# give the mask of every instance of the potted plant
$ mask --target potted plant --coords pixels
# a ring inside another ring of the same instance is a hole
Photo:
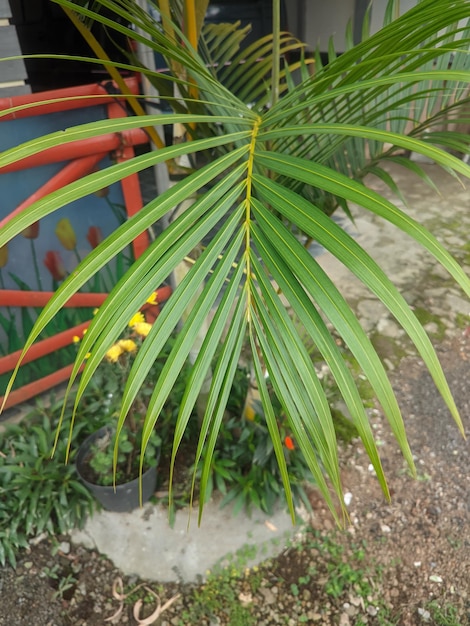
[[[85,362],[77,393],[78,403],[110,345],[118,338],[127,319],[140,308],[155,287],[185,262],[190,267],[174,290],[134,360],[125,384],[117,429],[119,433],[149,371],[173,333],[177,336],[151,395],[142,429],[142,446],[145,450],[173,386],[192,351],[194,359],[177,415],[171,459],[171,468],[201,391],[209,379],[205,410],[198,427],[196,466],[205,450],[200,491],[207,489],[213,455],[230,390],[243,350],[248,354],[287,500],[294,516],[288,472],[274,404],[265,384],[267,373],[296,442],[334,515],[335,509],[330,487],[343,505],[337,446],[331,412],[303,338],[315,344],[336,381],[387,498],[388,490],[374,435],[351,372],[337,345],[337,336],[347,345],[382,406],[406,461],[414,472],[413,457],[407,441],[403,419],[384,365],[348,303],[308,250],[315,239],[353,272],[388,309],[412,340],[462,432],[461,420],[431,341],[405,299],[374,260],[329,216],[338,206],[349,215],[353,203],[390,222],[423,245],[470,295],[470,279],[434,236],[401,209],[369,186],[367,175],[378,176],[396,192],[397,185],[386,168],[388,160],[417,174],[419,183],[430,182],[422,166],[405,158],[411,152],[420,153],[453,172],[470,178],[470,167],[452,153],[468,153],[469,137],[442,128],[450,120],[464,122],[470,74],[468,64],[470,6],[467,0],[423,0],[399,17],[399,2],[389,1],[382,30],[370,35],[370,14],[366,15],[361,41],[337,56],[331,44],[327,64],[316,54],[313,73],[304,61],[302,46],[279,32],[280,0],[273,0],[273,34],[240,52],[237,28],[221,33],[203,28],[205,1],[159,1],[160,19],[139,2],[59,0],[91,42],[91,24],[99,21],[166,59],[166,74],[134,64],[159,90],[160,100],[173,106],[174,114],[152,114],[87,124],[31,141],[0,155],[0,167],[52,146],[139,126],[148,129],[153,139],[156,125],[183,125],[189,140],[169,145],[156,138],[158,150],[92,174],[41,200],[3,224],[0,230],[0,247],[33,223],[74,199],[94,192],[129,174],[158,164],[173,167],[176,158],[188,157],[193,167],[185,170],[186,176],[160,194],[92,251],[76,272],[66,278],[37,321],[24,347],[24,354],[50,320],[76,291],[139,233],[165,218],[165,228],[117,285],[93,321],[80,346],[70,381],[70,389]],[[116,75],[118,66],[94,47],[104,64]],[[166,218],[189,199],[195,200],[172,221]],[[291,48],[300,55],[296,67],[288,63]],[[115,12],[116,20],[100,14],[101,5]]]
[[[143,460],[141,458],[142,428],[149,398],[161,364],[161,360],[155,363],[128,412],[117,440],[116,431],[117,418],[120,412],[120,392],[124,385],[136,354],[150,329],[151,325],[146,322],[142,313],[137,313],[131,319],[123,336],[109,348],[101,365],[96,371],[89,387],[82,400],[84,414],[90,419],[96,411],[107,423],[86,438],[79,448],[76,459],[76,469],[81,479],[102,506],[107,509],[120,512],[132,510],[150,498],[155,490],[157,479],[157,467],[160,456],[162,439],[155,429],[151,434]],[[80,338],[75,336],[75,342],[79,344]]]

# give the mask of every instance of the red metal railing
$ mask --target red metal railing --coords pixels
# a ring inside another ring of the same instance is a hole
[[[50,148],[37,155],[26,158],[10,166],[0,169],[0,174],[27,169],[48,163],[69,161],[61,170],[0,221],[0,228],[35,201],[91,172],[102,158],[111,152],[116,160],[124,161],[134,156],[134,146],[148,142],[147,134],[141,128],[117,134],[108,134],[95,139],[77,141],[67,145]],[[13,107],[28,106],[0,118],[0,121],[16,119],[92,106],[106,104],[109,119],[126,115],[122,103],[116,102],[120,95],[109,94],[104,84],[96,84],[0,99],[0,113]],[[68,379],[73,368],[69,365],[11,392],[5,404],[6,408],[25,401]],[[40,341],[30,349],[22,362],[22,366],[71,344],[75,335],[81,336],[90,323],[90,320]],[[0,290],[0,306],[10,307],[43,307],[52,298],[53,292],[8,290]],[[122,188],[127,214],[131,216],[138,212],[143,205],[138,177],[135,173],[122,180]],[[77,293],[66,303],[64,307],[98,307],[106,298],[106,293]],[[17,364],[21,351],[17,351],[0,358],[0,375],[11,372]],[[139,257],[149,244],[148,233],[143,233],[132,243],[135,257]],[[171,293],[170,287],[156,287],[158,304],[164,302]],[[158,305],[146,305],[143,309],[149,321],[153,321],[158,313]],[[125,80],[132,94],[137,94],[139,86],[138,79],[134,77]],[[0,407],[4,399],[0,395]]]

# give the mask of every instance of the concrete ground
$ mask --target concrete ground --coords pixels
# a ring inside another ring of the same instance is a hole
[[[101,511],[91,518],[83,531],[73,533],[72,538],[107,555],[125,573],[133,573],[145,578],[163,581],[182,579],[186,581],[196,580],[226,554],[241,550],[258,560],[283,548],[286,536],[297,532],[287,514],[281,511],[272,517],[259,514],[248,517],[241,513],[235,517],[230,514],[230,509],[221,509],[214,503],[209,503],[205,509],[201,527],[197,527],[197,511],[194,511],[188,531],[188,510],[178,512],[174,527],[170,529],[165,509],[149,505],[143,509],[124,514]],[[355,224],[344,221],[345,228],[375,258],[397,286],[436,342],[453,333],[459,325],[469,321],[470,303],[448,275],[431,256],[405,234],[362,209],[354,208]],[[376,188],[390,197],[412,217],[430,230],[456,257],[466,272],[470,273],[470,193],[462,184],[432,164],[424,164],[424,168],[439,188],[441,195],[437,194],[416,177],[398,166],[394,167],[393,174],[408,203],[406,208],[386,190],[382,181],[373,182]],[[393,369],[401,355],[412,351],[401,329],[385,308],[335,258],[321,250],[317,259],[352,305],[365,329],[378,337],[376,345],[389,369]]]
[[[254,511],[250,518],[243,511],[233,516],[230,505],[222,509],[214,502],[210,502],[205,506],[201,524],[198,528],[198,510],[194,509],[190,516],[188,508],[178,511],[174,525],[170,527],[167,508],[148,504],[129,513],[116,513],[102,510],[89,519],[84,530],[72,532],[72,540],[107,555],[120,570],[127,574],[136,574],[145,579],[163,582],[173,581],[198,582],[218,561],[227,565],[239,555],[247,567],[277,553],[285,547],[287,539],[300,530],[292,524],[290,516],[281,509],[271,516]]]

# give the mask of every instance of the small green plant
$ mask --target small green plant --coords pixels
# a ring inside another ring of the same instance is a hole
[[[0,562],[3,566],[7,560],[14,568],[16,564],[16,555],[19,550],[28,546],[28,539],[44,532],[51,534],[65,533],[72,528],[82,526],[86,518],[94,509],[93,500],[88,491],[77,478],[73,462],[75,450],[79,442],[100,424],[95,420],[80,420],[73,435],[70,462],[65,464],[68,432],[64,427],[60,430],[54,457],[52,451],[62,403],[52,398],[50,405],[38,401],[37,406],[20,424],[7,424],[0,435]]]
[[[77,582],[77,579],[72,572],[66,573],[62,572],[59,565],[57,564],[51,567],[44,567],[40,576],[47,576],[53,583],[55,590],[52,597],[57,598],[64,599],[64,596],[74,588]]]
[[[185,624],[189,623],[193,624],[200,623],[205,619],[217,618],[232,626],[256,626],[256,619],[252,612],[250,604],[242,604],[239,597],[239,582],[244,576],[244,572],[232,564],[228,567],[218,568],[213,572],[209,572],[205,584],[193,591],[190,607],[186,612],[186,619]]]
[[[440,604],[436,599],[426,604],[425,610],[427,610],[430,614],[430,618],[435,626],[461,626],[462,623],[458,615],[458,612],[456,607],[449,603]]]
[[[139,472],[141,437],[141,431],[136,432],[126,429],[121,432],[119,439],[119,447],[115,477],[117,484],[125,483],[139,476]],[[113,485],[114,436],[110,429],[95,445],[91,447],[90,454],[89,466],[93,472],[93,483],[105,486]],[[146,452],[146,457],[144,465],[144,471],[150,467],[156,466],[162,441],[157,433],[153,432],[150,437]]]

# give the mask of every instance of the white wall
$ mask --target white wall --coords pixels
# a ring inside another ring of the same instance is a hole
[[[288,27],[295,35],[306,42],[314,50],[318,44],[321,51],[327,51],[329,38],[333,35],[336,51],[344,51],[344,37],[349,19],[353,22],[356,0],[286,0],[286,6],[288,17]],[[382,24],[387,0],[373,0],[371,27],[372,32],[379,30]],[[401,14],[416,4],[417,0],[401,0],[400,5]]]
[[[371,31],[375,32],[380,29],[383,24],[383,21],[387,0],[374,0],[373,3],[371,25]],[[417,4],[417,0],[400,0],[400,14],[402,14]]]
[[[336,48],[341,52],[344,48],[344,35],[348,20],[352,18],[354,11],[355,0],[299,0],[295,1],[287,0],[286,4],[289,29],[313,49],[319,44],[322,51],[327,50],[329,37],[333,35]]]

